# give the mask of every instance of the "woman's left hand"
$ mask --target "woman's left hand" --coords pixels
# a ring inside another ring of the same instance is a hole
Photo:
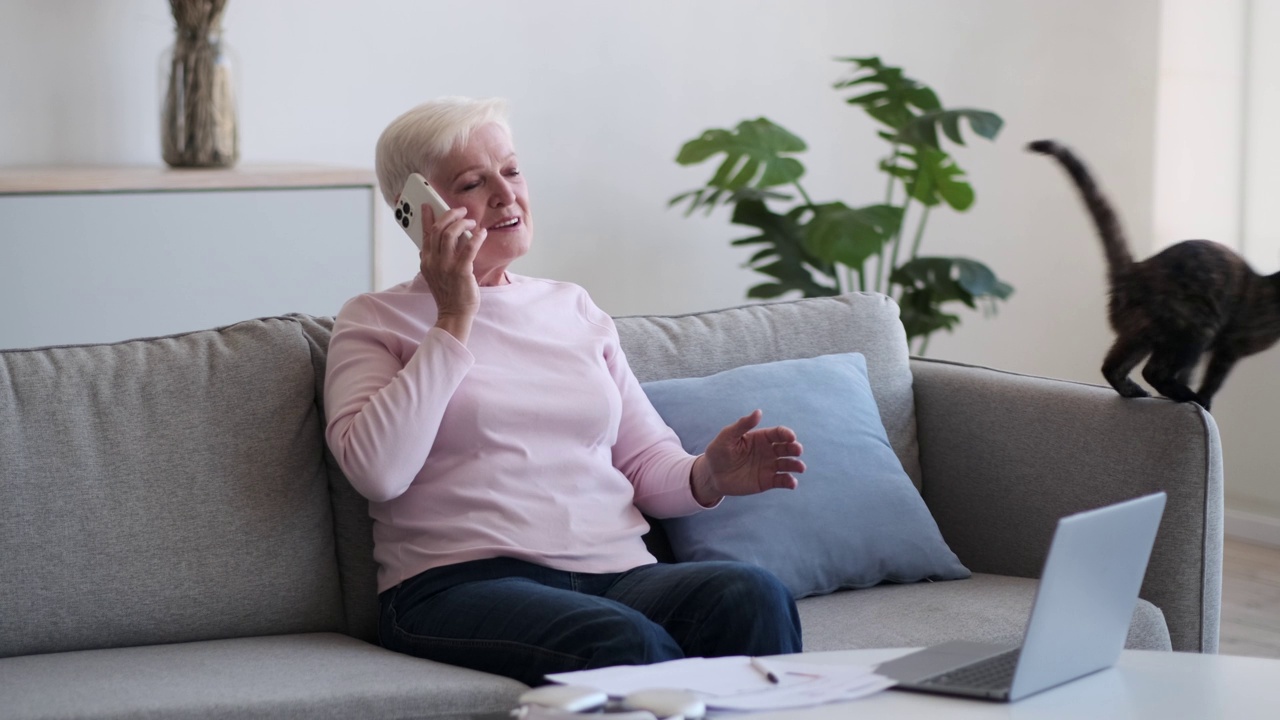
[[[695,461],[691,475],[691,482],[695,499],[704,506],[711,506],[724,496],[750,495],[773,489],[794,489],[798,483],[793,473],[802,473],[806,467],[799,458],[803,449],[794,431],[784,426],[756,429],[764,413],[758,409],[724,428]]]

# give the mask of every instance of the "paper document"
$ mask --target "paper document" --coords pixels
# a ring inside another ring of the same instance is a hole
[[[806,707],[836,702],[853,700],[879,692],[896,684],[891,679],[875,674],[870,667],[855,666],[792,664],[776,660],[771,665],[779,675],[780,682],[761,690],[705,699],[708,708],[719,710],[746,711],[759,711]]]
[[[592,687],[618,698],[641,689],[664,688],[688,690],[702,696],[708,708],[723,710],[770,710],[803,707],[856,699],[893,686],[893,681],[876,674],[867,666],[804,663],[801,659],[772,658],[765,661],[778,679],[777,683],[771,682],[748,656],[716,658],[688,658],[642,666],[621,666],[547,675],[551,682]]]

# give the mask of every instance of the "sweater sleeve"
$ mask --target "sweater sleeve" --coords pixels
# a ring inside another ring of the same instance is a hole
[[[613,448],[613,464],[629,479],[635,490],[634,503],[643,513],[655,518],[666,518],[690,515],[706,509],[693,498],[690,476],[695,457],[684,450],[678,437],[652,405],[626,360],[612,318],[592,306],[591,320],[606,327],[610,334],[610,342],[606,349],[606,363],[621,395],[621,416],[617,441]]]
[[[357,296],[342,309],[336,321],[329,348],[324,393],[327,418],[326,440],[338,463],[357,491],[373,502],[385,502],[403,494],[421,471],[437,435],[447,404],[475,360],[469,350],[448,332],[432,327],[405,365],[392,349],[393,334],[385,328],[372,304]]]

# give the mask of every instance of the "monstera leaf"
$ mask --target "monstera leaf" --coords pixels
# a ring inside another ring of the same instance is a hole
[[[711,129],[683,145],[676,158],[677,163],[684,165],[698,164],[721,153],[725,156],[712,177],[703,188],[676,196],[668,205],[676,205],[688,198],[690,202],[686,216],[703,207],[709,211],[735,191],[749,187],[761,189],[793,183],[804,175],[805,169],[801,162],[784,154],[802,152],[808,148],[802,139],[765,118],[740,122],[735,130]]]
[[[938,131],[940,127],[947,138],[959,145],[966,145],[960,130],[962,119],[967,120],[974,133],[989,140],[994,140],[1003,124],[1003,120],[997,115],[988,111],[969,109],[954,109],[929,111],[910,120],[900,127],[898,134],[892,138],[895,142],[916,146],[927,146],[938,150],[942,149],[938,139]]]
[[[926,146],[900,148],[895,156],[880,163],[882,170],[902,180],[909,196],[927,206],[932,207],[944,202],[955,210],[963,211],[971,207],[975,199],[975,194],[970,184],[964,178],[964,172],[946,152]]]
[[[881,252],[884,246],[898,230],[902,220],[902,208],[880,204],[855,209],[847,206],[841,201],[814,206],[815,215],[807,225],[804,247],[812,255],[829,263],[839,263],[852,268],[860,268],[865,261]]]
[[[942,304],[958,301],[971,308],[977,308],[977,300],[989,299],[993,308],[995,299],[1005,300],[1013,293],[1013,288],[1002,281],[983,263],[965,258],[933,257],[917,257],[896,268],[889,279],[902,288],[898,299],[902,319],[908,338],[927,336],[938,330],[951,330],[960,320],[959,316],[943,311]]]
[[[789,291],[798,290],[806,297],[835,295],[840,291],[835,283],[825,284],[814,279],[813,270],[832,278],[835,272],[834,265],[814,256],[805,249],[805,229],[800,219],[809,212],[805,206],[798,207],[783,215],[771,212],[762,200],[740,200],[736,205],[732,218],[734,224],[753,227],[761,231],[758,235],[733,241],[734,246],[764,245],[765,247],[754,254],[749,262],[752,269],[777,280],[749,288],[748,297],[758,299],[775,298]]]
[[[939,143],[938,131],[960,146],[965,144],[961,128],[964,119],[976,135],[993,140],[1004,123],[999,116],[988,111],[972,109],[943,109],[935,93],[926,86],[905,76],[899,68],[884,65],[877,57],[841,59],[855,65],[852,78],[836,83],[837,88],[865,85],[880,86],[877,90],[848,99],[848,103],[862,107],[869,115],[894,131],[878,131],[881,137],[893,144],[895,152],[880,164],[881,170],[901,179],[909,196],[931,207],[944,202],[957,211],[967,210],[975,200],[973,188],[963,177],[964,173]]]
[[[955,257],[917,257],[903,264],[894,270],[890,280],[908,290],[918,290],[931,289],[933,296],[940,302],[959,300],[972,308],[976,306],[975,299],[989,297],[1007,299],[1012,293],[1012,287],[1004,283],[983,263],[972,259]]]
[[[884,65],[878,57],[858,58],[849,57],[837,59],[854,64],[853,77],[837,82],[833,87],[840,89],[866,85],[879,86],[876,90],[846,99],[847,103],[860,106],[873,118],[896,131],[900,130],[920,113],[926,113],[942,109],[940,101],[934,92],[926,86],[905,76],[901,68]]]

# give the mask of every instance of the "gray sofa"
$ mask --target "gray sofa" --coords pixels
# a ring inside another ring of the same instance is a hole
[[[374,569],[366,504],[351,489],[324,447],[321,390],[331,319],[296,315],[253,320],[213,330],[112,344],[0,351],[0,718],[354,718],[464,717],[507,709],[523,687],[515,681],[394,654],[376,646]],[[855,295],[767,304],[675,317],[629,317],[616,320],[629,358],[640,380],[696,376],[748,363],[845,351],[864,352],[882,417],[900,459],[920,489],[947,542],[974,574],[971,579],[846,591],[800,601],[807,650],[920,645],[951,639],[1011,640],[1019,638],[1056,517],[1162,488],[1170,497],[1129,637],[1129,647],[1216,652],[1221,556],[1221,461],[1216,426],[1200,408],[1158,400],[1123,401],[1106,388],[909,357],[895,305],[879,295]],[[660,531],[646,538],[665,556]]]

